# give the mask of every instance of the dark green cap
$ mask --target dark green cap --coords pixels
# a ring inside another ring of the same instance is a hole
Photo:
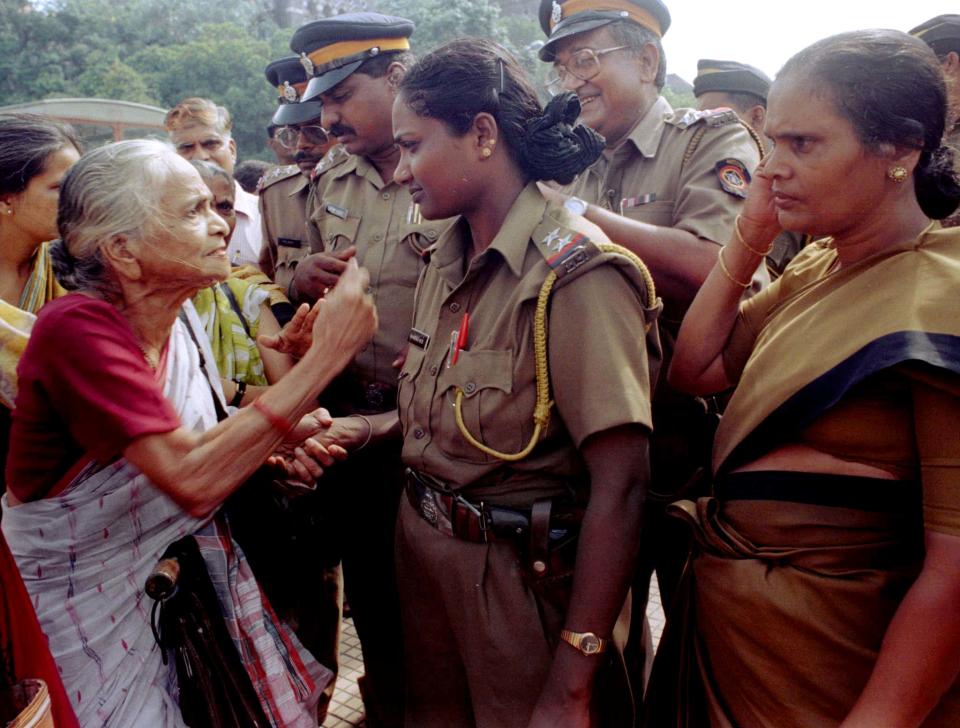
[[[703,59],[698,62],[698,74],[694,81],[694,88],[693,92],[696,97],[708,92],[747,93],[757,96],[765,103],[771,86],[771,79],[764,73],[753,66],[733,61]]]
[[[414,22],[403,18],[367,12],[344,14],[311,22],[301,27],[295,32],[290,44],[292,50],[299,56],[308,76],[312,76],[302,101],[312,101],[338,84],[359,68],[365,61],[382,53],[407,51],[410,47],[408,40],[414,29]]]
[[[300,97],[306,89],[309,79],[298,56],[290,56],[271,62],[265,69],[265,77],[278,91],[278,99],[279,107],[274,114],[271,121],[272,125],[281,126],[306,123],[318,119],[321,114],[322,107],[319,101],[300,102]]]
[[[541,0],[539,11],[540,26],[549,37],[539,52],[540,59],[549,62],[554,61],[556,42],[563,38],[592,30],[614,22],[626,20],[637,23],[661,37],[665,34],[671,23],[669,11],[661,0]]]

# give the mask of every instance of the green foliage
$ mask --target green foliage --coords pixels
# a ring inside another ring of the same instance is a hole
[[[408,18],[416,23],[416,31],[413,38],[416,52],[421,55],[453,39],[468,36],[487,37],[502,43],[507,41],[506,33],[499,21],[500,10],[498,5],[490,0],[386,0],[377,5],[381,12]]]
[[[662,94],[674,109],[681,108],[697,108],[697,103],[696,99],[691,91],[678,91],[667,86],[662,89]]]
[[[269,61],[289,54],[290,25],[337,13],[371,9],[412,19],[418,25],[412,44],[419,55],[457,37],[477,36],[495,39],[513,51],[540,82],[547,67],[536,59],[537,42],[543,37],[528,0],[246,0],[0,0],[0,105],[57,97],[87,96],[169,106],[192,94],[207,97],[230,109],[241,158],[273,158],[265,146],[265,128],[275,108],[275,93],[262,74]]]

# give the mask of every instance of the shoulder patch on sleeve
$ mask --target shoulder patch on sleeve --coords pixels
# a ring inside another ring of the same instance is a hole
[[[751,178],[750,173],[742,162],[733,158],[727,158],[716,163],[715,169],[722,189],[729,194],[742,199],[746,198]]]
[[[279,180],[286,179],[300,172],[298,165],[284,165],[272,168],[260,178],[257,188],[259,192]]]
[[[600,254],[600,250],[586,235],[564,227],[558,227],[548,232],[539,242],[537,246],[549,266],[556,274],[559,279],[573,272],[590,260]]]

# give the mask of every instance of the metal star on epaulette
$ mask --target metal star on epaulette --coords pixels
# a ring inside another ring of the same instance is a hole
[[[305,52],[302,52],[300,56],[300,62],[305,71],[308,76],[313,77],[315,68],[311,59],[307,56]]]
[[[561,238],[560,231],[559,227],[551,232],[543,239],[542,243],[551,250],[553,245],[557,239]]]
[[[554,0],[552,6],[551,17],[551,21],[553,25],[557,24],[561,21],[563,17],[563,13],[561,4],[555,0]]]
[[[292,87],[288,81],[284,81],[283,88],[283,95],[285,99],[288,103],[297,103],[299,99],[297,91]]]
[[[566,236],[558,238],[553,244],[553,250],[558,252],[564,248],[569,245],[573,238],[573,235],[568,233]]]

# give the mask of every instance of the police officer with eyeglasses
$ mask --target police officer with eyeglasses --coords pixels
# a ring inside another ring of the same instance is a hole
[[[264,241],[260,261],[261,269],[286,291],[292,281],[297,263],[310,253],[305,234],[306,210],[310,178],[317,165],[335,144],[320,124],[321,106],[319,101],[299,103],[309,79],[298,57],[292,56],[269,63],[265,71],[268,81],[277,88],[279,105],[271,122],[276,128],[272,138],[292,157],[294,164],[274,168],[260,182],[259,199]]]

